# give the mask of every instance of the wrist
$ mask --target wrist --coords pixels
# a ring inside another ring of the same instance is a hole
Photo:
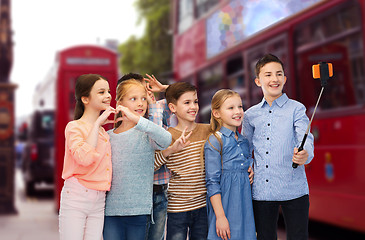
[[[162,151],[163,156],[166,158],[170,155],[172,154],[171,146],[169,146],[169,147]]]
[[[222,214],[220,214],[216,215],[217,220],[220,219],[225,219],[226,217],[224,213]]]

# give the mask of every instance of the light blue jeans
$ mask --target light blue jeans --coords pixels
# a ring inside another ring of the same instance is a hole
[[[167,190],[158,193],[154,192],[153,195],[153,214],[154,224],[150,223],[149,228],[148,235],[146,239],[151,240],[163,240],[164,238],[165,227],[167,212],[167,206],[168,202],[167,197]]]

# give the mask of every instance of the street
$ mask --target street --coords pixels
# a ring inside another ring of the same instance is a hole
[[[54,208],[53,194],[53,190],[52,186],[47,186],[43,185],[37,186],[38,191],[36,197],[26,197],[24,193],[24,187],[20,170],[17,169],[15,179],[15,206],[19,214],[9,215],[0,215],[0,235],[2,240],[58,240],[58,216]]]
[[[24,191],[24,186],[20,170],[17,169],[15,179],[15,204],[18,214],[10,215],[0,215],[0,232],[1,240],[58,240],[58,216],[54,208],[53,187],[52,185],[37,185],[37,193],[32,197],[26,197]],[[361,239],[365,239],[365,234],[352,231],[316,222],[310,221],[309,224],[309,240],[345,240],[349,239],[354,240]],[[282,217],[280,217],[278,226],[278,240],[286,240],[286,235]]]

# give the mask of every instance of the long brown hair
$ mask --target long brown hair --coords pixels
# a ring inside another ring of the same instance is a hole
[[[120,102],[130,89],[133,86],[141,87],[141,88],[145,89],[145,88],[141,82],[135,79],[128,79],[130,80],[125,80],[119,83],[117,87],[116,94],[116,98],[117,106],[119,102]],[[121,125],[122,121],[119,121],[114,123],[114,128],[117,128]],[[121,112],[119,112],[115,115],[115,119],[116,119],[122,116]]]
[[[221,138],[216,131],[220,130],[223,125],[222,119],[214,117],[213,110],[216,111],[220,109],[223,104],[227,99],[231,97],[236,96],[240,97],[240,95],[236,92],[232,90],[228,89],[221,89],[216,92],[212,98],[211,104],[211,108],[210,129],[210,133],[206,141],[207,142],[208,141],[211,146],[216,150],[220,152],[221,157],[222,169],[223,170],[222,150],[223,144]],[[213,135],[215,136],[219,142],[220,146],[220,150],[215,148],[211,143],[210,144],[209,138],[212,134]],[[205,143],[204,143],[202,148],[201,155],[201,160],[202,170],[205,164],[204,161],[204,147]]]
[[[85,107],[81,99],[83,97],[89,97],[91,90],[97,80],[104,80],[108,82],[108,80],[104,77],[100,75],[96,74],[85,74],[79,76],[76,81],[75,88],[75,99],[76,101],[74,113],[74,120],[80,119],[84,113]]]

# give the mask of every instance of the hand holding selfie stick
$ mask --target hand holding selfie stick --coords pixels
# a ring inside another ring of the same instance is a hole
[[[318,105],[325,86],[327,85],[327,80],[329,80],[333,75],[333,68],[331,63],[321,62],[319,64],[315,65],[312,66],[312,70],[313,78],[316,79],[320,79],[321,83],[321,87],[322,87],[316,104],[309,123],[304,136],[301,144],[299,148],[298,147],[298,152],[302,151],[309,132],[310,128],[312,122]],[[297,168],[298,164],[293,162],[292,165],[293,168]]]

